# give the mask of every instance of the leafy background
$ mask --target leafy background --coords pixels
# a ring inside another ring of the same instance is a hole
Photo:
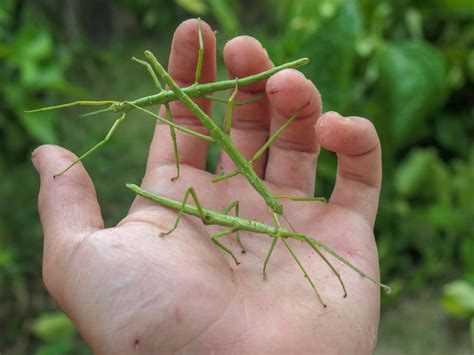
[[[129,61],[130,56],[150,47],[165,62],[173,30],[182,20],[192,16],[202,16],[218,30],[219,49],[229,39],[238,34],[250,34],[262,41],[276,64],[307,55],[312,63],[302,70],[321,90],[326,109],[370,118],[377,127],[383,146],[384,182],[376,230],[382,277],[395,290],[391,296],[383,295],[383,308],[377,354],[469,354],[474,332],[474,2],[467,0],[268,0],[258,2],[230,0],[118,0],[70,0],[59,2],[52,0],[1,0],[0,9],[0,354],[86,354],[91,353],[68,320],[48,297],[41,280],[42,237],[36,209],[38,182],[29,160],[30,152],[39,144],[56,142],[78,153],[100,140],[113,122],[113,115],[96,116],[92,119],[78,119],[81,109],[28,115],[23,110],[78,99],[104,98],[127,99],[151,93],[153,87],[145,72]],[[141,180],[154,121],[130,114],[126,129],[119,130],[112,140],[85,163],[96,184],[106,223],[111,226],[125,214],[132,197],[123,187],[124,182]],[[333,185],[336,162],[331,154],[323,152],[318,167],[317,194],[328,196]],[[215,149],[208,158],[211,166],[216,156]],[[221,57],[220,78],[226,77]]]

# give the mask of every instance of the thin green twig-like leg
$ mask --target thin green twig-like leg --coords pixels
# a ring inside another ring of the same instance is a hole
[[[63,170],[57,174],[52,177],[56,178],[58,176],[62,175],[75,165],[81,161],[96,150],[109,141],[109,140],[117,128],[120,123],[125,119],[127,113],[123,113],[114,123],[113,125],[104,139],[94,146],[92,148],[82,155]]]
[[[173,227],[167,232],[162,232],[160,233],[160,237],[162,237],[168,235],[178,228],[178,226],[181,218],[187,201],[190,195],[193,199],[195,203],[200,218],[204,224],[207,224],[207,219],[202,208],[202,206],[193,187],[189,187],[191,188],[188,188],[184,196],[181,207],[178,213],[178,216]]]
[[[225,173],[215,176],[212,180],[213,183],[217,182],[230,178],[239,174],[239,171],[237,170],[235,170],[228,173]]]
[[[289,120],[277,130],[272,135],[262,147],[255,154],[249,162],[249,164],[253,164],[256,160],[262,156],[264,152],[268,149],[273,142],[278,136],[280,134],[296,119],[299,114],[307,105],[306,105],[300,109],[293,115],[288,119]],[[239,174],[239,170],[235,170],[228,173],[219,175],[213,178],[211,182],[218,182],[235,176]]]
[[[238,89],[238,83],[236,80],[236,85],[234,90],[232,94],[230,96],[227,103],[226,117],[225,122],[225,133],[229,136],[230,132],[232,124],[232,111],[235,97],[237,93]]]
[[[204,212],[201,204],[195,191],[193,187],[190,187],[186,192],[183,199],[178,215],[174,225],[168,232],[161,232],[160,237],[168,235],[177,229],[185,208],[187,200],[189,199],[189,196],[191,196],[195,203],[200,218],[205,225],[208,224],[208,220]],[[224,245],[217,240],[222,237],[239,231],[235,228],[233,229],[227,230],[215,233],[211,237],[211,241],[225,252],[231,255],[237,265],[239,265],[238,261],[234,254]]]
[[[255,154],[250,161],[252,163],[254,162],[263,155],[263,154],[270,146],[277,137],[293,122],[301,112],[307,105],[305,105],[294,114],[277,130],[271,135],[267,141]]]
[[[178,125],[142,107],[136,105],[131,102],[125,102],[126,104],[143,112],[150,116],[151,116],[160,121],[171,126],[180,131],[190,135],[204,140],[211,143],[215,143],[215,140],[211,137],[192,130],[186,127]]]
[[[336,276],[338,278],[339,282],[340,283],[343,290],[343,297],[345,298],[347,297],[347,293],[344,282],[343,281],[339,273],[334,267],[331,262],[327,259],[315,245],[305,236],[304,235],[305,240],[310,246],[323,260],[329,267]]]
[[[233,105],[236,106],[242,106],[251,103],[265,97],[262,95],[245,100],[241,101],[233,99]],[[228,99],[226,99],[211,95],[204,95],[205,98],[218,103],[222,103],[226,104],[228,103]],[[238,84],[237,80],[235,84]]]
[[[277,199],[287,199],[293,201],[314,201],[327,202],[327,199],[324,197],[315,197],[297,196],[277,195],[272,196]]]
[[[169,125],[170,133],[173,143],[173,150],[175,159],[176,169],[176,176],[172,177],[171,180],[174,181],[179,178],[180,172],[179,154],[178,149],[177,142],[177,138],[175,130],[173,126]],[[165,104],[165,108],[167,119],[171,122],[173,122],[173,120],[170,108],[168,103]]]
[[[282,238],[282,240],[285,245],[296,262],[297,264],[304,274],[305,278],[307,279],[314,291],[319,301],[323,306],[325,309],[327,306],[323,301],[319,293],[316,288],[315,284],[314,283],[304,268],[296,254],[286,239]]]
[[[132,60],[141,65],[145,66],[145,67],[149,74],[152,78],[157,89],[158,89],[158,93],[164,90],[151,65],[147,62],[136,58],[137,57],[132,57]]]
[[[211,241],[217,246],[225,252],[229,254],[234,260],[236,264],[237,265],[241,264],[240,263],[230,249],[229,249],[224,245],[218,241],[218,239],[224,236],[232,234],[235,232],[238,232],[238,229],[233,228],[233,229],[226,230],[219,232],[216,233],[211,236]]]
[[[266,279],[267,275],[266,276],[266,271],[267,265],[273,252],[275,246],[279,237],[277,236],[273,236],[273,240],[271,245],[264,262],[263,273],[262,271],[263,277],[263,279]],[[277,228],[281,227],[278,217],[276,213],[270,210],[273,220]]]
[[[177,175],[170,179],[174,181],[179,177],[180,169],[179,160],[179,156],[177,144],[177,139],[175,129],[173,126],[169,125],[170,134],[173,142],[173,149],[176,165]],[[148,62],[132,57],[132,60],[144,66],[152,78],[157,89],[158,89],[158,93],[164,90],[157,76],[152,67]],[[167,119],[172,122],[173,120],[171,112],[168,103],[165,103],[165,107]]]
[[[199,45],[198,58],[195,75],[195,84],[199,84],[199,79],[200,81],[202,67],[204,51],[204,47],[202,34],[201,25],[201,20],[202,19],[198,18],[198,37]]]
[[[357,273],[363,278],[366,278],[375,284],[379,286],[384,289],[387,294],[391,293],[391,288],[386,285],[381,283],[368,275],[344,258],[331,248],[322,243],[310,238],[306,238],[308,242],[313,245],[319,247],[323,249],[330,254]]]
[[[30,113],[40,112],[53,110],[65,108],[82,105],[85,106],[94,106],[111,105],[117,102],[112,100],[108,100],[106,101],[76,101],[68,103],[52,106],[37,109],[24,111]],[[110,110],[106,109],[105,110],[101,110],[101,112]]]
[[[269,260],[275,246],[278,240],[278,237],[273,237],[271,245],[264,262],[263,271],[263,279],[265,280],[267,277],[266,271]]]
[[[235,208],[235,216],[240,217],[239,206],[239,201],[236,200],[236,201],[231,202],[223,211],[224,214],[228,214],[232,208]],[[240,238],[240,234],[238,230],[236,232],[236,239],[241,249],[241,252],[243,253],[247,252],[246,251],[242,243]]]

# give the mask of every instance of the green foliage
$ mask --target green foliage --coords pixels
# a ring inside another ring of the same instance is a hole
[[[42,345],[39,346],[35,353],[37,355],[55,355],[78,354],[87,354],[90,352],[82,345],[77,343],[75,339],[76,332],[74,326],[64,313],[60,312],[42,313],[38,318],[33,321],[32,327],[32,331],[35,336],[42,341]]]
[[[472,346],[474,347],[474,288],[473,284],[463,280],[457,280],[452,282],[451,282],[444,286],[441,301],[443,307],[447,312],[456,317],[464,318],[469,320],[470,333]]]
[[[446,88],[446,71],[443,57],[434,48],[423,42],[411,40],[400,42],[387,43],[380,51],[378,61],[379,79],[377,83],[377,91],[380,96],[380,102],[384,102],[383,111],[383,119],[390,122],[388,129],[390,133],[390,142],[398,147],[407,146],[423,137],[426,133],[427,118],[441,106],[444,100],[444,92]]]
[[[458,317],[470,317],[474,316],[474,286],[468,282],[460,280],[457,280],[447,284],[443,288],[443,293],[441,301],[446,311]]]
[[[33,322],[32,326],[33,334],[43,341],[48,342],[53,342],[66,337],[72,337],[74,333],[74,327],[70,320],[63,313],[59,312],[53,312],[51,313],[43,313]]]
[[[23,13],[25,24],[20,26],[20,14],[16,20],[13,14],[15,1],[11,1],[4,4],[0,13],[0,35],[2,39],[0,43],[0,59],[2,66],[0,73],[0,106],[4,114],[0,116],[0,146],[11,154],[21,152],[33,142],[52,143],[58,142],[55,126],[57,118],[57,113],[44,113],[37,117],[33,117],[24,113],[25,108],[38,106],[45,101],[38,97],[46,91],[49,95],[79,93],[64,79],[64,72],[70,63],[70,56],[62,48],[54,46],[54,40],[49,30],[41,25],[39,20],[33,16],[32,12]]]

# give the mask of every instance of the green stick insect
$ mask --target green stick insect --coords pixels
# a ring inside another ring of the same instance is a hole
[[[174,179],[179,176],[179,159],[177,149],[176,138],[174,128],[192,135],[217,144],[222,148],[236,165],[237,169],[229,173],[214,177],[213,182],[221,181],[240,174],[245,177],[250,184],[262,197],[273,214],[283,215],[283,207],[277,200],[277,196],[271,195],[266,186],[253,169],[252,165],[269,147],[276,138],[293,120],[290,120],[272,135],[260,150],[248,161],[241,154],[231,140],[229,134],[230,130],[232,105],[248,103],[250,101],[239,103],[234,100],[235,93],[238,87],[251,84],[266,79],[278,71],[289,68],[295,68],[307,64],[309,60],[304,58],[278,66],[263,72],[240,79],[229,80],[205,84],[199,84],[204,51],[200,19],[198,25],[199,52],[194,84],[183,90],[171,77],[150,51],[145,51],[145,57],[149,60],[153,67],[149,63],[134,58],[135,61],[145,66],[152,77],[159,92],[154,95],[128,102],[104,101],[80,101],[28,111],[33,112],[50,110],[79,105],[99,105],[112,104],[109,108],[91,113],[106,112],[118,112],[123,111],[122,115],[117,119],[105,138],[73,162],[56,176],[64,173],[108,141],[118,126],[126,118],[126,113],[132,109],[139,109],[161,121],[169,125],[173,140],[177,169],[177,175]],[[218,126],[190,97],[201,97],[214,98],[206,94],[231,88],[235,88],[234,94],[229,98],[226,122],[226,133]],[[203,135],[173,123],[167,103],[174,100],[181,100],[208,130],[209,136]],[[143,106],[155,105],[165,104],[168,118],[166,119],[143,108]],[[158,78],[154,73],[153,68],[169,87],[172,91],[163,91],[162,86]],[[307,198],[280,196],[292,200],[309,200]],[[314,200],[321,200],[321,198],[314,198]]]
[[[390,287],[379,282],[362,271],[331,248],[316,240],[312,239],[301,233],[294,232],[282,227],[277,218],[274,218],[275,226],[270,226],[260,222],[243,218],[237,215],[235,216],[228,215],[229,210],[232,208],[233,204],[226,207],[222,213],[217,212],[209,209],[203,208],[194,189],[191,187],[186,191],[183,201],[181,202],[147,191],[134,184],[126,184],[128,188],[137,194],[152,201],[156,202],[164,206],[178,211],[178,215],[174,225],[168,232],[164,232],[159,235],[162,237],[171,233],[178,227],[181,217],[186,214],[200,218],[205,225],[216,225],[229,228],[215,233],[211,236],[211,241],[222,250],[231,256],[237,265],[239,264],[237,259],[230,249],[229,249],[218,240],[221,238],[242,231],[246,231],[259,234],[266,234],[273,239],[271,248],[268,253],[264,262],[263,273],[263,277],[266,278],[266,269],[272,251],[278,239],[281,239],[314,291],[318,300],[325,308],[327,307],[317,289],[314,282],[310,277],[291,246],[287,240],[289,238],[307,243],[323,260],[329,267],[338,279],[343,291],[343,297],[347,297],[347,292],[343,280],[338,272],[324,255],[319,248],[321,248],[357,273],[362,277],[367,279],[384,289],[389,294],[391,291]],[[190,196],[193,198],[195,205],[190,205],[186,203]]]
[[[204,112],[196,117],[208,128],[213,127],[210,131],[211,137],[206,138],[201,134],[180,126],[173,124],[169,106],[170,102],[178,100],[183,91],[187,97],[203,97],[215,101],[228,104],[227,125],[226,133],[230,132],[230,118],[233,105],[244,105],[262,98],[260,96],[244,101],[233,100],[235,95],[226,100],[210,95],[215,92],[246,86],[268,78],[274,74],[284,69],[301,67],[309,62],[309,58],[303,58],[283,64],[262,72],[242,78],[202,84],[199,83],[201,73],[204,51],[200,20],[199,18],[198,32],[199,46],[198,58],[194,84],[179,91],[173,90],[165,91],[149,63],[134,57],[131,59],[139,64],[144,65],[151,76],[159,93],[130,101],[117,101],[113,100],[97,101],[78,101],[26,111],[28,113],[47,111],[82,105],[87,106],[99,106],[108,105],[109,107],[81,115],[84,117],[107,112],[124,112],[114,123],[105,138],[82,155],[54,177],[60,176],[110,140],[120,123],[125,119],[127,112],[133,109],[165,104],[167,118],[165,119],[148,111],[144,111],[170,126],[170,132],[172,139],[177,171],[177,175],[172,180],[179,178],[179,158],[176,139],[175,129],[179,130],[202,139],[219,144],[219,138],[213,137],[211,133],[221,129]],[[151,52],[145,51],[147,58],[151,58],[154,65],[158,62]]]
[[[28,111],[33,112],[52,110],[79,105],[110,105],[108,108],[89,113],[88,115],[104,112],[123,112],[115,122],[104,139],[55,176],[61,175],[90,154],[107,142],[130,110],[137,109],[169,125],[172,138],[177,170],[177,174],[173,180],[179,176],[179,159],[176,140],[175,129],[218,145],[224,150],[236,166],[236,170],[215,177],[212,182],[217,182],[240,174],[245,177],[252,187],[261,195],[271,212],[276,227],[264,226],[257,233],[269,233],[273,236],[281,236],[284,243],[303,272],[320,299],[315,287],[296,255],[284,238],[288,237],[306,241],[325,261],[337,276],[343,285],[338,273],[319,251],[318,246],[324,247],[296,232],[291,232],[281,227],[278,216],[283,214],[283,207],[278,201],[279,197],[294,200],[325,200],[321,198],[307,198],[284,196],[274,196],[269,192],[264,183],[254,171],[252,165],[270,146],[277,137],[298,115],[304,107],[299,110],[279,129],[275,132],[255,155],[248,162],[242,155],[231,140],[229,135],[230,131],[233,105],[246,104],[258,98],[240,102],[234,100],[237,88],[266,79],[275,73],[287,68],[296,68],[306,64],[309,60],[304,58],[278,66],[263,72],[243,78],[205,84],[199,84],[204,50],[200,25],[200,20],[198,24],[199,52],[194,84],[184,89],[180,88],[150,51],[145,51],[145,56],[150,63],[134,58],[135,62],[144,65],[151,76],[158,90],[157,94],[131,101],[80,101]],[[180,99],[208,130],[209,135],[205,135],[173,123],[168,103]],[[214,100],[227,102],[227,109],[225,133],[190,97],[203,97]],[[243,252],[245,251],[240,241],[239,230],[246,230],[253,231],[248,226],[259,222],[247,220],[243,225],[221,233],[213,238],[213,242],[223,250],[233,256],[236,262],[235,256],[225,246],[218,242],[218,238],[235,232]],[[234,88],[234,92],[227,101],[210,96],[210,93]],[[165,104],[167,118],[162,117],[144,108],[148,106]],[[264,264],[263,275],[266,276],[266,268],[278,238],[274,238],[269,250]],[[164,91],[155,71],[172,90]],[[238,216],[238,201],[234,201],[227,207],[226,212],[235,207]],[[215,224],[226,225],[224,220],[218,218],[214,220]],[[357,268],[352,266],[340,256],[335,256],[358,272]],[[189,210],[186,206],[180,213],[185,212]],[[193,195],[197,205],[197,196],[190,191]],[[209,222],[202,215],[203,222]],[[209,209],[206,213],[213,213]],[[204,211],[200,206],[199,211]],[[175,228],[179,220],[179,216]]]

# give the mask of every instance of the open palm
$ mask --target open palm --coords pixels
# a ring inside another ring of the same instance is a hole
[[[42,146],[35,151],[33,161],[41,176],[39,207],[45,238],[43,273],[45,283],[51,295],[70,317],[93,350],[99,353],[239,353],[258,354],[269,353],[294,354],[370,353],[375,345],[379,314],[379,289],[334,259],[329,258],[344,280],[349,295],[345,298],[340,284],[328,266],[303,243],[290,241],[304,266],[314,281],[327,307],[321,305],[295,262],[282,243],[277,244],[268,268],[268,279],[262,280],[262,265],[272,240],[268,236],[240,232],[247,253],[241,254],[233,236],[221,240],[235,253],[241,262],[238,266],[209,240],[209,236],[220,228],[204,226],[198,218],[185,217],[176,231],[160,239],[159,233],[171,229],[177,213],[141,198],[136,199],[127,215],[116,227],[105,229],[92,182],[82,166],[77,165],[64,175],[53,180],[53,175],[75,158],[70,152],[55,146]],[[329,202],[284,202],[284,213],[295,229],[328,245],[374,278],[378,278],[378,259],[372,230],[377,208],[381,176],[380,147],[376,133],[369,121],[359,117],[344,118],[336,113],[321,114],[321,99],[314,85],[296,70],[285,70],[269,79],[240,89],[236,98],[243,100],[265,93],[266,97],[248,105],[234,108],[232,139],[244,156],[250,158],[264,143],[267,138],[303,105],[309,104],[295,121],[276,140],[267,154],[254,164],[255,171],[267,181],[270,190],[274,195],[308,196],[313,195],[317,157],[320,145],[338,154],[339,164],[336,185]],[[221,212],[231,201],[240,200],[240,216],[272,224],[268,209],[262,199],[241,175],[215,184],[211,182],[213,175],[203,171],[208,150],[206,142],[177,132],[181,167],[180,178],[172,182],[175,171],[172,145],[168,127],[157,124],[142,187],[180,201],[188,187],[194,186],[204,207]],[[179,84],[185,86],[193,83],[197,54],[197,21],[189,20],[178,26],[173,41],[169,66],[170,73]],[[238,37],[226,44],[224,56],[230,77],[242,77],[268,69],[273,65],[260,43],[251,37]],[[215,38],[210,26],[202,24],[205,49],[202,82],[215,81]],[[171,108],[175,122],[205,133],[197,120],[179,103],[172,103]],[[218,170],[231,171],[232,163],[223,153],[218,164]],[[198,99],[202,108],[209,113],[211,103]]]

